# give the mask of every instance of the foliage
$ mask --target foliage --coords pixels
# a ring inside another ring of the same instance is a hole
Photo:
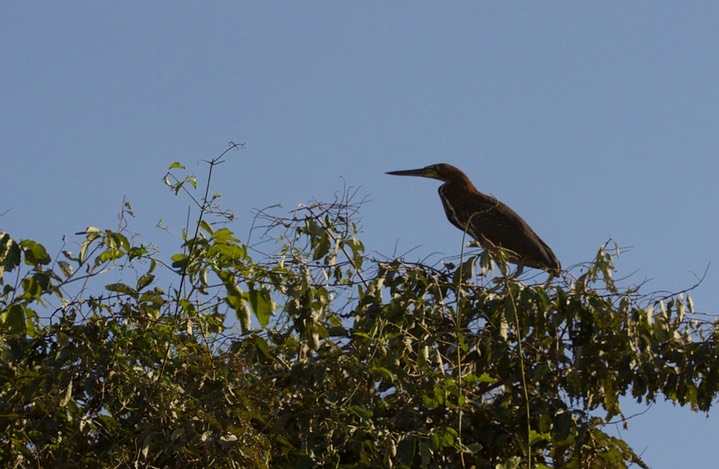
[[[86,229],[76,255],[66,250],[54,260],[39,243],[0,234],[0,465],[4,467],[94,467],[98,466],[199,467],[625,467],[643,463],[625,442],[604,432],[609,421],[623,419],[619,396],[628,395],[648,404],[661,397],[703,412],[709,409],[719,389],[719,356],[714,323],[701,319],[684,293],[660,299],[641,295],[639,288],[618,287],[612,278],[614,257],[602,246],[593,262],[562,279],[532,285],[492,271],[492,258],[473,255],[437,266],[368,257],[357,233],[357,205],[347,191],[335,202],[304,205],[284,216],[258,211],[255,232],[264,230],[261,243],[250,246],[236,237],[209,191],[211,171],[221,160],[212,160],[205,195],[197,200],[199,214],[193,233],[183,233],[181,250],[167,261],[144,245],[136,245],[125,230]],[[182,166],[174,163],[165,180],[174,192],[193,194],[195,178],[173,176]],[[122,278],[102,286],[110,270]]]

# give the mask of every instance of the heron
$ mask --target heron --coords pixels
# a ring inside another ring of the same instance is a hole
[[[553,275],[558,275],[561,269],[560,262],[551,249],[515,211],[494,197],[478,191],[467,176],[461,170],[447,163],[438,163],[418,169],[391,171],[385,174],[400,176],[412,176],[436,179],[443,182],[438,191],[448,220],[455,226],[472,237],[484,249],[496,254],[500,247],[505,253],[509,261],[518,265],[517,276],[524,266],[542,269]]]

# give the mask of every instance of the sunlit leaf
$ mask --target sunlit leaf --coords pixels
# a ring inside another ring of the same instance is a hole
[[[530,430],[529,435],[529,446],[531,446],[542,441],[546,441],[550,439],[552,437],[547,433],[540,433],[534,430]]]
[[[134,297],[137,297],[137,291],[127,285],[120,283],[113,283],[105,286],[105,289],[109,291],[121,293]]]
[[[73,269],[72,265],[65,261],[63,261],[59,260],[57,263],[61,271],[65,277],[71,277],[73,274]]]
[[[65,392],[63,397],[60,402],[60,405],[64,407],[65,406],[69,403],[72,398],[73,382],[73,377],[70,377],[70,380],[65,390]]]
[[[244,334],[251,330],[251,313],[250,309],[245,301],[240,301],[239,305],[236,309],[237,318],[240,323],[241,329]]]
[[[107,262],[113,261],[123,257],[124,253],[117,249],[109,249],[104,251],[97,256],[95,260],[95,266],[99,266]]]
[[[174,269],[179,272],[187,268],[188,258],[185,254],[176,254],[171,257],[173,270]]]
[[[151,284],[154,280],[155,278],[154,274],[146,273],[139,278],[136,285],[137,291],[140,291]]]
[[[50,263],[51,259],[44,247],[40,244],[31,240],[23,240],[18,243],[25,255],[25,263],[29,265],[45,265]]]
[[[211,225],[205,220],[201,220],[199,224],[199,227],[209,235],[212,235],[214,230],[213,229]]]
[[[392,372],[386,368],[379,366],[375,366],[371,368],[373,369],[372,370],[381,374],[388,380],[391,382],[394,380],[394,376]]]
[[[352,405],[351,407],[350,405],[350,410],[356,415],[363,419],[367,419],[372,418],[373,414],[372,410],[364,408],[358,405]]]
[[[126,253],[130,249],[130,245],[129,241],[126,236],[120,233],[114,232],[110,232],[110,238],[112,241],[110,244],[113,248],[118,249],[122,248]]]

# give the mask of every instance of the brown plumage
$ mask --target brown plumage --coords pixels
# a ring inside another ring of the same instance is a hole
[[[387,174],[402,176],[416,176],[437,179],[444,182],[438,190],[447,217],[453,225],[472,236],[484,249],[495,250],[499,246],[508,252],[510,261],[521,266],[526,266],[543,269],[557,275],[561,269],[560,262],[549,247],[515,211],[494,197],[479,192],[464,173],[454,166],[444,163],[440,163],[418,169],[387,172]]]

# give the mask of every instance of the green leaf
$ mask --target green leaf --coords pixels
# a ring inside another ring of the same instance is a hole
[[[19,244],[25,255],[25,263],[33,266],[50,264],[51,259],[44,247],[40,244],[31,240],[22,240]]]
[[[465,282],[471,279],[474,273],[474,268],[477,258],[476,256],[472,256],[462,263],[456,270],[453,277],[453,281],[456,285],[460,280],[460,274],[461,276],[461,281]]]
[[[125,252],[129,251],[130,247],[130,243],[126,236],[120,233],[114,232],[109,232],[110,234],[109,238],[111,239],[110,245],[116,249],[122,248]]]
[[[33,299],[39,301],[42,295],[48,292],[52,289],[50,276],[44,272],[35,272],[33,275],[23,278],[21,283],[24,291],[23,297],[27,299]]]
[[[250,286],[250,290],[244,294],[251,307],[261,327],[266,327],[274,310],[274,304],[268,291],[264,287],[257,290],[252,286]]]
[[[242,261],[247,259],[247,250],[245,246],[234,244],[218,244],[212,247],[212,254],[217,254],[228,258],[233,261]]]
[[[370,419],[373,415],[373,414],[372,410],[366,409],[358,405],[351,405],[349,408],[353,413],[359,417],[364,420]]]
[[[436,399],[436,396],[431,396],[424,394],[422,398],[423,405],[426,409],[431,410],[438,408],[441,404],[440,400]]]
[[[85,232],[86,236],[85,240],[82,242],[80,251],[78,257],[80,264],[84,263],[87,259],[87,251],[90,245],[102,235],[99,229],[94,227],[88,227]]]
[[[320,259],[329,253],[330,247],[330,238],[325,234],[318,240],[317,244],[313,253],[313,260],[317,260]]]
[[[105,286],[106,290],[114,292],[123,293],[137,299],[137,291],[127,285],[120,283],[113,283]]]
[[[240,323],[242,333],[248,333],[251,329],[251,313],[250,309],[245,301],[240,301],[239,307],[235,309],[236,314],[237,318]]]
[[[130,260],[133,260],[137,258],[140,258],[147,255],[148,253],[148,249],[143,246],[132,246],[128,252],[128,256]],[[154,264],[155,262],[154,260],[150,261]]]
[[[149,285],[154,281],[155,277],[154,275],[150,273],[146,273],[139,278],[136,285],[137,291],[141,291],[142,290]]]
[[[394,375],[389,369],[382,367],[378,366],[374,366],[373,365],[372,370],[381,374],[390,382],[394,382]]]
[[[25,314],[24,309],[20,304],[12,304],[7,310],[0,315],[0,322],[6,327],[8,332],[12,334],[25,334],[26,330]]]
[[[360,269],[362,265],[364,258],[362,254],[364,251],[364,245],[356,236],[352,236],[352,238],[344,242],[350,247],[352,253],[352,257],[351,261],[354,268],[356,269]]]
[[[547,433],[540,433],[534,430],[530,430],[529,435],[529,445],[530,447],[539,442],[544,441],[548,441],[551,439],[551,435]]]
[[[73,272],[73,268],[71,264],[65,261],[57,261],[58,265],[61,271],[66,278],[72,276],[74,271]]]
[[[63,397],[60,402],[60,406],[63,407],[67,406],[67,405],[72,398],[73,382],[73,380],[72,375],[66,388],[65,393]]]
[[[201,220],[199,224],[199,227],[209,235],[212,236],[214,231],[211,225],[205,220]]]
[[[480,443],[475,442],[468,445],[466,447],[467,452],[476,454],[477,453],[481,452],[483,448],[484,448],[482,444]]]
[[[463,377],[463,381],[468,384],[473,383],[494,383],[498,380],[485,372],[478,376],[474,374],[469,374]]]
[[[271,352],[268,345],[266,340],[263,338],[258,336],[254,337],[254,341],[255,345],[260,352],[268,359],[274,359],[274,355]]]
[[[354,331],[353,330],[352,334],[354,337],[358,337],[366,339],[371,339],[372,337],[368,334],[364,332]]]
[[[185,168],[181,163],[177,162],[174,162],[169,165],[168,170],[177,169],[185,169]]]
[[[21,261],[21,250],[18,244],[6,233],[0,231],[0,281],[2,278],[4,270],[9,272],[20,265]]]
[[[95,260],[95,267],[99,266],[104,263],[112,261],[122,257],[124,255],[121,251],[114,249],[109,249],[102,252]]]
[[[415,437],[410,435],[404,435],[400,440],[397,446],[398,452],[398,456],[401,463],[407,466],[411,466],[415,457],[416,451],[416,444],[417,442]]]
[[[187,255],[181,253],[179,254],[175,254],[171,256],[171,260],[173,261],[171,265],[177,272],[183,272],[186,267],[189,259]]]
[[[456,430],[450,427],[444,427],[438,435],[440,438],[439,442],[442,447],[453,447],[458,435]]]
[[[217,242],[227,243],[230,242],[237,242],[238,240],[234,237],[234,233],[230,229],[226,228],[222,228],[212,233],[211,238]]]
[[[242,308],[244,303],[244,295],[240,288],[234,283],[234,278],[229,278],[225,283],[226,290],[227,296],[226,300],[233,309],[238,310]]]

